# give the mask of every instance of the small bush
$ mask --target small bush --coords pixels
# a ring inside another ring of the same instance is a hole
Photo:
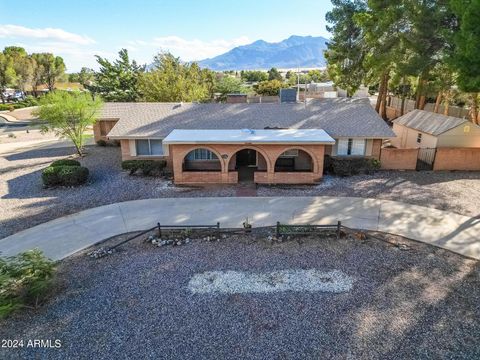
[[[40,250],[31,250],[6,259],[0,258],[0,317],[5,317],[14,311],[24,307],[36,307],[44,300],[53,279],[55,268],[54,263],[45,257]]]
[[[45,168],[42,173],[42,180],[44,185],[48,187],[53,186],[60,185],[61,181],[59,176],[60,166],[50,166],[46,168]]]
[[[27,96],[25,99],[17,103],[19,105],[23,107],[29,107],[36,106],[38,105],[38,101],[35,97],[31,96]]]
[[[325,170],[330,173],[340,176],[350,176],[360,174],[371,174],[376,170],[380,168],[380,164],[379,160],[360,157],[333,157],[327,156],[325,160]]]
[[[64,186],[76,186],[84,184],[88,179],[89,171],[87,168],[80,166],[60,166],[58,174],[60,180],[60,184]]]
[[[166,161],[164,160],[127,160],[122,162],[122,169],[129,171],[131,176],[140,170],[144,176],[152,175],[157,175],[161,174],[166,165]]]
[[[65,162],[62,166],[62,163],[58,164],[53,163],[48,167],[43,170],[42,175],[42,180],[45,186],[49,187],[61,185],[62,186],[77,186],[85,183],[88,179],[89,171],[87,168],[80,166],[78,162],[74,160],[59,160]]]
[[[107,142],[105,140],[101,139],[96,142],[96,143],[98,146],[105,147],[107,146]]]
[[[62,166],[81,166],[80,162],[76,161],[78,160],[68,159],[63,159],[55,161],[49,166],[53,167]]]

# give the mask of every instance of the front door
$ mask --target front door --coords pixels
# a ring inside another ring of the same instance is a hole
[[[246,166],[249,167],[253,167],[257,166],[257,155],[255,150],[249,149],[245,149],[238,152],[237,151],[236,158],[236,166],[237,168]]]

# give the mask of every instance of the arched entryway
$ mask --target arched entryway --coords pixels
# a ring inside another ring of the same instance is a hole
[[[303,150],[294,148],[285,151],[276,159],[274,171],[277,172],[313,172],[314,168],[314,163],[312,158],[310,154]]]
[[[209,149],[205,148],[196,148],[188,153],[183,159],[182,170],[187,172],[190,171],[204,171],[208,172],[215,171],[222,172],[222,165],[220,160],[216,153]]]
[[[253,182],[254,180],[255,172],[260,171],[267,171],[267,162],[264,156],[258,151],[252,148],[245,148],[236,152],[230,159],[228,167],[230,171],[234,170],[238,172],[238,182]]]

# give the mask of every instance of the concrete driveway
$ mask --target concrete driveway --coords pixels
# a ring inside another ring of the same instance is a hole
[[[240,228],[247,217],[254,227],[274,225],[277,221],[294,224],[331,224],[340,221],[348,227],[386,232],[399,235],[451,250],[460,254],[480,259],[480,219],[468,217],[449,212],[397,202],[384,200],[344,197],[266,197],[246,198],[173,198],[138,200],[113,204],[90,209],[54,220],[17,233],[0,240],[0,252],[5,256],[34,248],[39,248],[52,259],[61,259],[100,241],[119,234],[151,228],[158,222],[165,225],[182,224],[191,225],[220,223],[222,228]]]

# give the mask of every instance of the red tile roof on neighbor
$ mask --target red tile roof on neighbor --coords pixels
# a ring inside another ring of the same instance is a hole
[[[331,137],[352,137],[385,138],[396,136],[388,125],[381,119],[366,99],[339,99],[331,99],[311,100],[306,106],[302,103],[235,104],[201,103],[106,103],[101,112],[99,119],[120,119],[107,136],[114,138],[135,138],[148,137],[165,138],[173,129],[236,129],[251,128],[258,129],[271,128],[324,129]]]

